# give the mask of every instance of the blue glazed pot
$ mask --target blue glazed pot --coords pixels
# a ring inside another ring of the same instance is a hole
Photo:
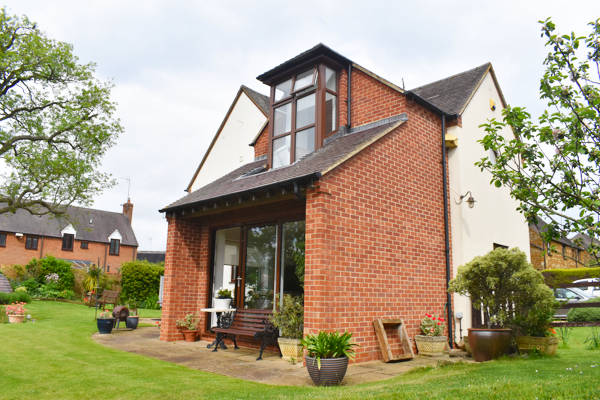
[[[110,334],[112,331],[114,324],[114,318],[110,318],[108,319],[97,319],[97,324],[98,330],[100,334]]]

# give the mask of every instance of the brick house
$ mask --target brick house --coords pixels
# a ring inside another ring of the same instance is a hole
[[[541,233],[545,232],[547,228],[547,224],[540,219],[536,224],[529,224],[531,262],[534,267],[539,270],[550,269],[578,268],[587,266],[590,261],[590,256],[586,249],[585,241],[581,243],[576,239],[569,239],[565,237],[555,238],[549,243],[543,239]],[[577,238],[589,238],[580,234]]]
[[[357,362],[381,358],[373,326],[374,318],[403,318],[411,338],[418,333],[419,321],[427,312],[445,315],[454,322],[452,299],[445,291],[455,263],[469,260],[453,259],[452,237],[455,232],[449,206],[456,200],[449,190],[448,154],[460,138],[448,136],[449,127],[462,127],[468,106],[491,68],[437,85],[438,95],[450,93],[445,103],[435,105],[431,87],[406,91],[321,44],[260,75],[258,79],[270,87],[269,123],[253,143],[255,159],[163,208],[169,224],[167,245],[161,339],[169,341],[181,339],[174,321],[189,312],[200,315],[200,327],[207,335],[212,319],[200,312],[200,308],[211,306],[218,288],[229,288],[235,293],[234,307],[271,309],[279,294],[305,295],[304,333],[314,333],[323,330],[351,330],[357,347]],[[520,245],[508,236],[506,245]],[[454,133],[469,136],[468,128]]]
[[[49,255],[69,261],[75,266],[84,268],[92,264],[98,265],[106,272],[114,274],[119,272],[122,263],[135,260],[138,244],[131,225],[133,205],[129,200],[123,206],[123,212],[119,213],[72,206],[68,207],[64,217],[56,217],[48,215],[39,216],[33,215],[24,210],[18,210],[14,213],[7,213],[0,215],[0,265],[26,264],[33,258],[41,258]]]

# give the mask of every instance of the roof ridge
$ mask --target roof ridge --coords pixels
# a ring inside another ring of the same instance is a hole
[[[476,67],[466,70],[463,71],[437,80],[420,86],[412,89],[409,91],[413,91],[421,89],[428,86],[460,76],[474,71],[480,68],[484,67],[488,67],[492,65],[489,61],[485,63]]]

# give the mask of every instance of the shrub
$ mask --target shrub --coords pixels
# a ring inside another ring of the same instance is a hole
[[[123,299],[136,301],[141,303],[152,296],[158,296],[160,281],[160,276],[164,274],[164,266],[146,261],[131,261],[123,264],[121,268],[121,287],[122,285],[121,298]]]
[[[547,285],[551,287],[555,287],[559,285],[569,284],[576,280],[583,279],[600,277],[600,266],[595,268],[557,269],[545,270],[541,272]]]
[[[55,258],[51,256],[48,256],[41,259],[33,259],[27,264],[26,268],[29,274],[38,281],[42,285],[47,283],[47,277],[57,273],[58,277],[57,283],[60,290],[73,290],[74,286],[74,275],[70,264],[66,261]]]
[[[281,330],[281,336],[285,338],[302,339],[303,335],[303,319],[304,313],[303,298],[300,296],[296,297],[286,294],[283,298],[283,306],[273,314],[271,321],[273,325]]]
[[[26,288],[28,293],[32,294],[32,295],[36,293],[38,289],[41,285],[36,279],[31,278],[24,281],[20,284],[21,286]]]
[[[600,308],[574,308],[570,309],[567,315],[567,322],[600,322]]]
[[[18,302],[23,302],[27,303],[31,302],[31,297],[28,293],[24,292],[22,292],[4,293],[0,292],[0,304],[4,304],[4,305],[13,303]]]
[[[149,296],[140,303],[140,308],[157,310],[161,308],[159,303],[158,302],[159,298],[158,293]],[[136,303],[135,299],[132,303]]]

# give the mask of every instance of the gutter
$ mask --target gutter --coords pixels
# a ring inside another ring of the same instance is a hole
[[[448,191],[447,172],[447,156],[445,139],[446,137],[446,117],[457,118],[459,114],[449,114],[419,96],[411,91],[406,91],[407,98],[411,99],[429,109],[440,115],[441,121],[441,137],[442,159],[443,189],[444,213],[444,229],[445,251],[446,277],[446,305],[448,325],[449,348],[453,348],[454,339],[452,326],[454,322],[453,318],[452,303],[452,298],[450,292],[448,291],[451,272],[450,265],[450,251],[449,228]]]

